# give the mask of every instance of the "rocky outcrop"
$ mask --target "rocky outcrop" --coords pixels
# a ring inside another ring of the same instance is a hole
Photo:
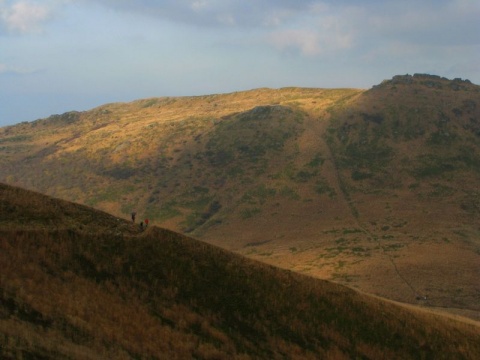
[[[464,90],[468,90],[472,85],[471,81],[467,79],[456,78],[452,80],[447,78],[436,75],[424,74],[420,73],[416,73],[413,75],[397,75],[392,77],[392,79],[383,81],[378,85],[372,87],[372,89],[384,88],[388,86],[393,87],[397,86],[417,84],[424,86],[428,88],[440,89],[444,88],[450,88],[455,91]]]

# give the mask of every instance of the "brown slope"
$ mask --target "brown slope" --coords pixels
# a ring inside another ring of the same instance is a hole
[[[478,324],[467,324],[443,317],[405,308],[360,294],[339,285],[298,275],[243,258],[211,246],[159,228],[151,228],[138,235],[132,235],[127,223],[116,235],[108,227],[117,227],[118,219],[90,209],[2,185],[0,196],[0,261],[2,265],[0,280],[0,357],[5,358],[56,358],[60,359],[141,358],[267,358],[402,358],[476,359],[480,354],[480,332]],[[31,211],[31,200],[46,215],[66,222],[56,221],[56,228],[46,217],[44,227],[25,227],[25,223],[41,223],[42,219]],[[12,208],[15,215],[17,222],[11,220]],[[85,222],[86,217],[101,220]]]
[[[478,112],[478,86],[464,81],[418,75],[394,78],[369,91],[309,89],[261,89],[248,92],[188,98],[149,99],[127,104],[111,104],[85,113],[71,113],[3,130],[0,174],[10,182],[88,204],[124,216],[134,208],[162,225],[276,265],[336,281],[393,299],[434,307],[445,307],[452,311],[478,318],[479,291],[478,210],[478,152],[476,140]]]
[[[374,271],[389,271],[397,281],[377,285],[384,286],[383,295],[404,289],[405,302],[410,294],[418,298],[427,297],[427,306],[467,309],[470,316],[478,317],[479,290],[475,280],[480,273],[480,265],[478,234],[479,212],[477,207],[480,166],[480,149],[478,145],[478,132],[475,127],[480,118],[480,110],[476,106],[480,98],[479,87],[465,81],[418,74],[414,76],[399,76],[363,94],[348,110],[336,112],[328,141],[334,154],[345,197],[351,199],[351,210],[357,217],[357,228],[367,241],[358,241],[347,238],[343,245],[363,249],[375,246],[385,259],[384,267],[378,262],[356,269],[359,276],[369,276]]]

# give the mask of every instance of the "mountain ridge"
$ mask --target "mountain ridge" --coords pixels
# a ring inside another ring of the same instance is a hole
[[[230,357],[236,359],[273,358],[316,358],[337,359],[357,357],[370,358],[387,357],[393,359],[417,358],[474,359],[480,354],[479,323],[437,315],[418,309],[410,309],[360,293],[338,284],[301,275],[264,264],[165,229],[150,227],[143,231],[136,224],[84,206],[56,199],[0,183],[0,260],[2,264],[0,279],[0,354],[4,359],[17,358],[97,359],[191,358],[208,359]]]
[[[61,114],[45,120],[0,129],[0,180],[99,208],[120,217],[128,217],[133,210],[157,224],[259,260],[299,272],[336,281],[390,299],[458,312],[479,319],[479,291],[476,282],[480,249],[479,237],[480,196],[479,192],[480,151],[478,144],[480,117],[480,88],[469,81],[422,74],[396,76],[369,90],[296,88],[270,89],[195,97],[147,99],[124,104],[109,104],[86,112]]]

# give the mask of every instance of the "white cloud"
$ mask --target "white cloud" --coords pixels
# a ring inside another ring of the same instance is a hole
[[[152,16],[175,22],[180,22],[191,25],[210,27],[254,27],[277,26],[299,13],[308,12],[311,4],[316,4],[316,0],[232,0],[160,0],[156,1],[146,0],[82,0],[85,2],[98,3],[117,10],[140,13],[148,16]]]
[[[444,46],[464,44],[480,43],[478,35],[480,31],[480,2],[476,0],[447,0],[434,3],[430,1],[422,2],[413,2],[407,1],[371,10],[364,18],[362,23],[360,18],[353,19],[362,33],[368,36],[380,37],[384,39],[404,41],[414,44]]]
[[[343,32],[328,28],[320,29],[300,29],[276,31],[271,33],[267,36],[267,42],[279,50],[286,51],[300,52],[303,56],[316,56],[333,55],[340,51],[348,49],[352,46],[353,36],[347,32]]]
[[[195,11],[199,11],[208,6],[208,2],[205,0],[196,0],[191,2],[191,8]]]
[[[16,66],[11,66],[4,63],[0,63],[0,74],[20,74],[18,75],[24,74],[28,74],[36,72],[36,70],[29,69]]]
[[[308,12],[298,13],[290,19],[288,24],[274,29],[270,29],[270,34],[266,36],[268,43],[281,51],[296,51],[305,56],[330,56],[342,51],[352,48],[355,35],[355,30],[350,26],[351,21],[346,21],[350,16],[345,10],[333,9],[328,5],[323,3],[318,3],[311,5]]]
[[[10,32],[17,33],[27,33],[36,32],[41,29],[41,25],[49,19],[51,15],[51,10],[49,5],[36,3],[29,1],[22,0],[10,2],[2,1],[0,4],[0,24]]]
[[[284,31],[278,31],[273,33],[268,36],[268,40],[273,46],[282,51],[294,50],[293,51],[299,50],[304,55],[310,56],[319,54],[323,51],[317,33],[307,30],[286,30]]]

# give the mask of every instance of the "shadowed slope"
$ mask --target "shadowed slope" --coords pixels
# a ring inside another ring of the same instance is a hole
[[[249,260],[169,231],[154,227],[135,235],[137,229],[130,224],[94,210],[2,185],[0,195],[0,262],[2,266],[0,277],[0,354],[2,358],[43,357],[84,359],[107,358],[191,358],[208,359],[229,357],[236,358],[365,358],[413,358],[475,359],[480,355],[480,334],[478,326],[405,308],[363,295],[339,285],[306,277]],[[33,204],[39,209],[38,213],[31,210]]]

